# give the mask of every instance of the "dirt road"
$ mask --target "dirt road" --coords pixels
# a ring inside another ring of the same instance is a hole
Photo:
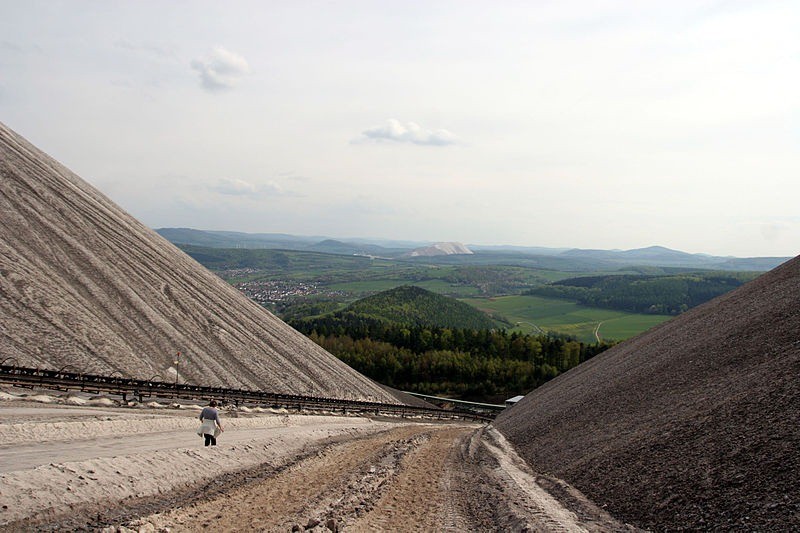
[[[331,531],[602,531],[626,529],[559,480],[535,475],[496,431],[482,425],[324,416],[251,415],[225,418],[227,429],[216,448],[203,448],[194,432],[197,424],[193,412],[40,407],[32,408],[0,409],[0,496],[0,529],[12,531],[38,529],[132,531],[281,531],[302,530]]]
[[[602,342],[602,339],[599,333],[601,327],[603,323],[603,321],[599,321],[593,333],[598,343]]]
[[[477,427],[404,425],[378,434],[326,446],[264,479],[241,477],[227,481],[230,487],[207,497],[199,494],[195,502],[164,513],[154,514],[129,523],[130,528],[152,527],[158,531],[202,531],[210,528],[227,531],[300,531],[304,530],[369,532],[382,531],[606,531],[627,529],[577,494],[569,500],[569,509],[538,485],[536,479],[496,432]]]

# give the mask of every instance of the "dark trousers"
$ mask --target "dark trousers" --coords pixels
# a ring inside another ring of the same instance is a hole
[[[210,445],[215,446],[216,444],[216,438],[212,435],[208,434],[204,434],[205,440],[205,446],[209,446]]]

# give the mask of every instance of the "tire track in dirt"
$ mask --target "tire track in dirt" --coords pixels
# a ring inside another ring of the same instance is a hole
[[[233,484],[215,487],[211,495],[199,495],[195,502],[166,513],[152,515],[128,523],[127,527],[171,532],[198,531],[211,529],[226,531],[325,531],[372,532],[393,531],[416,532],[443,531],[536,531],[572,532],[627,531],[635,529],[618,522],[562,481],[533,473],[500,434],[494,430],[470,425],[443,425],[416,424],[396,428],[377,434],[332,443],[311,452],[280,471],[274,471],[240,487]]]
[[[492,495],[494,502],[489,502],[495,514],[493,522],[497,531],[599,532],[640,531],[616,520],[574,488],[561,480],[533,472],[530,468],[498,431],[490,426],[472,434],[470,449],[465,461],[474,465],[479,472],[475,477],[481,477],[486,485],[496,487]]]
[[[386,492],[378,500],[371,511],[353,523],[348,529],[356,532],[393,531],[434,531],[441,530],[447,516],[452,522],[457,522],[453,508],[447,508],[447,503],[450,493],[442,488],[447,486],[447,469],[452,450],[466,433],[474,430],[461,427],[444,429],[432,434],[428,442],[409,453],[400,471]]]
[[[158,529],[169,527],[171,531],[201,531],[211,527],[217,530],[232,531],[289,531],[295,526],[302,528],[311,524],[325,524],[332,520],[336,529],[345,525],[345,521],[370,509],[374,498],[380,495],[387,482],[409,451],[418,447],[443,429],[426,425],[412,425],[398,428],[376,435],[327,447],[262,482],[239,489],[234,487],[212,499],[183,507],[162,515],[153,515],[131,523],[132,528],[150,522]],[[459,431],[469,431],[462,427]]]

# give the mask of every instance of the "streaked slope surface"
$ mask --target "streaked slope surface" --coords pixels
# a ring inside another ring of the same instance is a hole
[[[692,310],[610,350],[539,388],[497,419],[496,424],[535,470],[552,473],[570,482],[618,518],[641,527],[656,529],[719,529],[792,530],[800,525],[800,370],[800,258],[795,258],[744,286]]]
[[[130,377],[173,379],[175,353],[180,350],[180,379],[199,384],[254,388],[286,393],[323,395],[396,402],[393,397],[368,379],[358,374],[214,275],[125,212],[76,175],[0,123],[0,358],[19,364],[94,373],[119,373]]]

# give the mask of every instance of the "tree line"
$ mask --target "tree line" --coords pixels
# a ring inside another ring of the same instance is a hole
[[[756,273],[718,273],[712,272],[662,276],[621,275],[599,276],[567,279],[532,289],[526,294],[574,300],[584,305],[639,313],[676,315],[721,295],[756,277]]]
[[[353,313],[340,312],[321,317],[293,320],[290,324],[354,369],[383,384],[403,390],[470,400],[496,402],[518,394],[524,394],[612,346],[608,342],[585,344],[565,336],[531,335],[503,330],[471,329],[400,325]]]

